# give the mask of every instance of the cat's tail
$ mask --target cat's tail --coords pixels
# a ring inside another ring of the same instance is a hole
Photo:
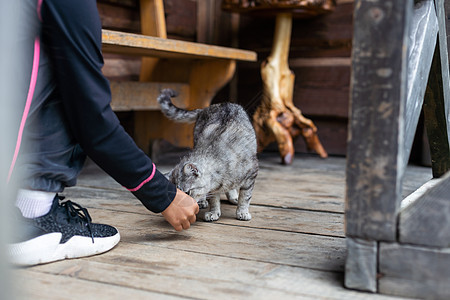
[[[170,89],[163,89],[157,99],[163,113],[166,117],[177,122],[188,123],[192,123],[196,121],[198,114],[202,109],[191,110],[191,111],[176,107],[172,102],[171,98],[177,96],[177,94],[174,90]]]

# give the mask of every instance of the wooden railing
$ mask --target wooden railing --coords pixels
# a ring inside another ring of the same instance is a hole
[[[352,62],[351,115],[348,150],[346,210],[346,231],[348,250],[345,279],[345,285],[349,288],[395,295],[425,298],[450,298],[450,195],[450,153],[449,147],[450,117],[450,89],[446,21],[446,12],[450,7],[450,3],[443,0],[425,0],[421,1],[401,0],[356,0],[354,15],[354,36]],[[414,135],[422,108],[429,141],[432,161],[433,176],[441,179],[432,181],[423,187],[424,192],[417,192],[405,199],[401,198],[402,182],[413,141]]]

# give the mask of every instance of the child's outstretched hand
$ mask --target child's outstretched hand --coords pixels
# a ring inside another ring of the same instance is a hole
[[[196,221],[196,215],[199,211],[199,207],[197,203],[194,199],[183,192],[177,188],[177,192],[175,197],[171,204],[161,213],[167,221],[173,226],[175,230],[179,231],[190,228],[190,225]]]

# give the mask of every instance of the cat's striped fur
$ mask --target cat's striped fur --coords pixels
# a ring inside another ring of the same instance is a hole
[[[205,215],[205,220],[210,221],[218,220],[221,214],[220,207],[220,194],[225,192],[230,202],[237,203],[236,218],[242,220],[251,220],[249,206],[256,177],[258,172],[257,145],[255,133],[248,116],[244,109],[239,104],[227,103],[215,104],[203,109],[198,109],[190,111],[179,108],[173,105],[171,98],[175,96],[174,90],[164,89],[158,98],[162,112],[169,118],[178,122],[196,123],[194,130],[194,146],[191,152],[180,161],[170,173],[169,178],[174,183],[182,190],[190,195],[199,202],[199,206],[204,207],[209,203],[210,210]]]

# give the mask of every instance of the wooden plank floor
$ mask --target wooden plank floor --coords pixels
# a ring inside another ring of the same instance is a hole
[[[19,292],[26,299],[72,299],[76,296],[85,299],[392,299],[390,297],[347,290],[343,288],[343,274],[346,252],[343,224],[344,220],[345,159],[333,157],[323,160],[315,156],[297,156],[292,166],[281,166],[277,154],[264,154],[260,160],[260,167],[251,207],[253,219],[249,222],[239,221],[234,218],[235,206],[222,201],[223,214],[218,222],[208,223],[200,220],[192,226],[190,230],[179,233],[173,230],[160,215],[151,214],[133,196],[91,163],[84,170],[76,187],[67,189],[64,194],[68,198],[88,208],[93,220],[118,227],[122,238],[118,246],[106,254],[81,259],[67,260],[13,271],[21,287]],[[410,167],[406,174],[404,196],[410,193],[432,177],[428,168]],[[177,162],[170,156],[158,166],[163,171],[167,171]]]

